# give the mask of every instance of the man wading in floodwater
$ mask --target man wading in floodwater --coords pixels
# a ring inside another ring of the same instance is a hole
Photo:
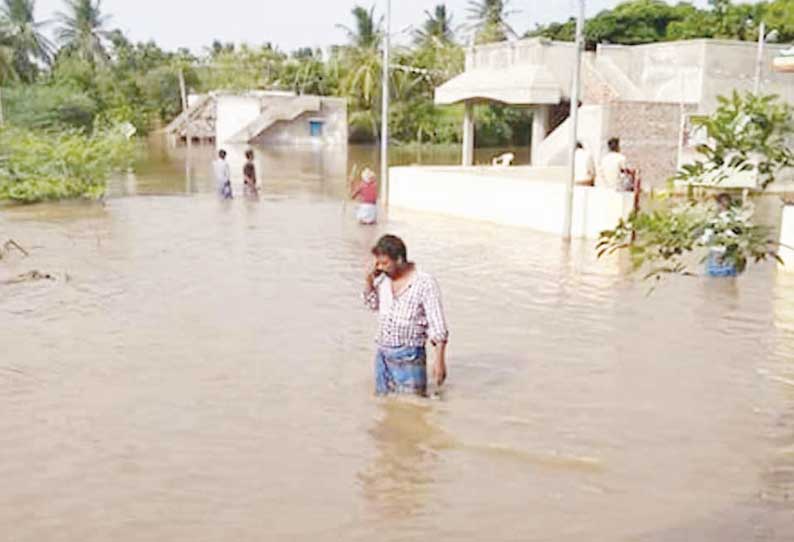
[[[375,259],[366,276],[364,299],[369,309],[379,312],[379,323],[376,341],[378,345],[375,362],[376,391],[378,395],[404,393],[427,396],[426,341],[430,341],[434,348],[435,355],[433,376],[436,385],[441,386],[446,378],[445,352],[448,339],[448,332],[441,301],[441,293],[437,283],[431,275],[417,269],[415,264],[407,260],[406,246],[400,238],[385,234],[371,251]]]
[[[213,169],[216,181],[216,185],[219,196],[225,199],[232,199],[233,196],[232,191],[229,166],[226,160],[227,151],[221,149],[218,154],[218,158],[213,163]]]
[[[245,152],[246,163],[243,168],[244,188],[244,193],[247,198],[254,199],[258,198],[257,180],[256,173],[256,169],[254,161],[254,152],[250,149]]]

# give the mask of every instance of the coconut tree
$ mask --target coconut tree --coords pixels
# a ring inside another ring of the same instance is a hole
[[[376,22],[374,14],[375,7],[374,6],[367,10],[360,6],[355,6],[352,11],[355,22],[354,29],[343,25],[337,25],[337,27],[345,31],[348,37],[349,42],[348,47],[367,48],[376,48],[380,45],[382,18]]]
[[[34,17],[35,5],[35,0],[4,0],[0,5],[0,26],[2,30],[4,43],[12,52],[14,69],[20,77],[27,81],[31,81],[36,75],[37,71],[36,60],[49,65],[52,58],[53,47],[42,31],[47,22],[37,22]]]
[[[96,64],[104,64],[110,59],[106,49],[106,43],[110,34],[106,28],[110,17],[101,13],[101,0],[65,0],[68,9],[66,13],[61,12],[57,14],[59,25],[56,35],[58,40],[67,51],[89,62]]]
[[[12,81],[18,80],[18,76],[14,68],[14,59],[13,50],[9,47],[4,45],[0,45],[0,87]],[[0,40],[3,38],[0,35]]]
[[[344,94],[350,98],[352,103],[351,124],[359,126],[369,126],[375,136],[378,132],[378,118],[376,102],[380,94],[382,61],[380,51],[382,32],[382,19],[375,19],[374,7],[368,10],[356,5],[352,11],[355,23],[353,28],[337,25],[347,33],[348,44],[337,48],[334,61],[340,65],[340,72],[344,74],[340,82],[340,88]]]
[[[425,11],[426,18],[421,28],[415,31],[414,38],[415,43],[420,46],[431,42],[437,42],[446,44],[453,43],[455,33],[453,27],[453,17],[448,12],[445,4],[436,5],[433,12]]]
[[[469,13],[470,29],[474,33],[475,43],[485,43],[497,41],[504,41],[510,36],[517,36],[506,20],[516,12],[507,8],[511,0],[469,0]]]

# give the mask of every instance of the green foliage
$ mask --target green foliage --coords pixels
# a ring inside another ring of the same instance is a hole
[[[599,257],[621,251],[628,251],[634,271],[646,269],[645,277],[658,279],[665,274],[688,274],[690,265],[694,259],[702,264],[710,251],[718,250],[722,262],[735,267],[739,273],[743,272],[750,261],[759,262],[769,259],[779,260],[776,250],[778,245],[771,237],[772,229],[765,226],[755,225],[751,222],[752,208],[748,206],[723,210],[710,200],[674,202],[668,199],[653,201],[658,207],[652,210],[632,213],[626,220],[622,219],[614,229],[602,232],[598,245]]]
[[[12,48],[5,45],[0,44],[0,86],[18,81],[19,77],[14,67],[13,57],[14,53]]]
[[[448,12],[444,4],[436,5],[433,12],[425,11],[426,18],[421,27],[414,32],[414,43],[418,46],[423,46],[434,43],[441,44],[450,44],[454,43],[455,37],[455,32],[453,26],[453,17]]]
[[[709,140],[697,149],[702,158],[689,165],[685,165],[675,179],[692,183],[719,184],[735,172],[746,171],[755,171],[763,188],[767,187],[783,169],[794,166],[794,149],[788,144],[794,132],[794,109],[773,95],[757,96],[751,93],[741,94],[735,92],[729,97],[719,97],[719,106],[713,115],[692,121],[706,130]]]
[[[690,255],[709,250],[718,254],[721,261],[736,268],[739,274],[746,269],[748,262],[760,262],[771,258],[778,260],[777,243],[770,239],[772,228],[752,223],[753,209],[749,206],[720,205],[702,195],[678,202],[666,197],[651,201],[652,209],[632,213],[628,219],[620,221],[614,229],[602,232],[598,246],[599,257],[621,251],[629,251],[634,269],[648,268],[647,277],[659,278],[666,273],[687,273]],[[764,189],[772,182],[783,167],[794,167],[794,154],[786,141],[794,132],[794,114],[791,108],[772,96],[741,95],[735,93],[729,98],[721,97],[716,113],[697,122],[708,131],[709,142],[697,148],[702,158],[690,165],[685,165],[674,179],[693,184],[712,184],[716,187],[733,173],[756,169]]]
[[[782,42],[794,41],[794,0],[782,0],[762,1],[752,4],[736,2],[729,0],[712,0],[708,8],[700,9],[688,2],[680,2],[674,5],[662,0],[630,0],[619,3],[614,9],[602,11],[586,21],[585,30],[586,45],[590,50],[600,43],[625,44],[629,45],[665,41],[700,38],[712,38],[746,40],[757,40],[759,22],[765,21],[768,29],[777,29]],[[553,23],[535,28],[527,36],[539,36],[561,41],[573,41],[575,34],[575,20],[571,20],[561,23]]]
[[[37,131],[18,128],[6,127],[0,129],[0,199],[26,203],[31,203],[46,200],[84,197],[97,198],[104,194],[106,183],[112,172],[130,166],[135,152],[135,145],[117,130],[98,131],[89,136],[78,130],[68,130],[56,132]]]
[[[66,53],[96,65],[106,65],[110,59],[106,47],[110,34],[106,28],[109,21],[109,16],[102,13],[101,0],[64,0],[67,8],[66,12],[58,12],[57,17],[59,25],[56,32],[57,38]]]
[[[69,87],[40,85],[16,86],[3,90],[3,101],[5,117],[8,122],[16,126],[32,129],[68,129],[75,128],[88,130],[92,128],[98,108],[97,103],[87,94]]]
[[[368,10],[358,5],[351,10],[355,23],[354,27],[350,28],[344,25],[336,25],[346,32],[350,46],[357,48],[371,48],[375,49],[379,47],[382,33],[382,18],[377,21],[375,19],[375,5]]]
[[[520,110],[496,104],[491,104],[478,107],[476,114],[476,134],[478,145],[482,147],[496,147],[504,144],[521,145],[528,145],[530,136],[531,114],[525,110]]]
[[[45,36],[43,32],[44,23],[34,20],[35,0],[4,0],[0,5],[0,42],[10,49],[13,60],[13,69],[18,77],[27,82],[33,82],[40,71],[35,61],[39,61],[47,65],[51,62],[53,46]]]
[[[766,23],[768,28],[777,30],[779,33],[779,41],[786,43],[794,41],[794,1],[790,0],[773,0],[775,1],[765,3],[762,7],[763,19]]]
[[[511,0],[470,0],[468,9],[470,26],[475,36],[475,43],[480,44],[503,41],[516,34],[506,20],[515,12],[508,9]]]
[[[272,88],[277,85],[284,64],[288,56],[269,44],[259,47],[244,45],[237,47],[228,43],[226,46],[213,46],[212,50],[197,73],[198,90],[202,91],[223,90],[243,90]]]

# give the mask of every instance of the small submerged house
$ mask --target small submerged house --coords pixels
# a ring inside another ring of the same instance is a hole
[[[167,134],[179,141],[188,140],[214,142],[217,146],[232,145],[252,145],[335,146],[347,144],[347,106],[346,99],[296,94],[291,92],[269,91],[217,91],[204,95],[192,97],[188,109],[171,122],[166,129]]]
[[[257,169],[261,178],[278,179],[288,183],[298,180],[320,182],[329,179],[344,179],[347,171],[347,142],[348,138],[347,103],[345,99],[307,95],[276,91],[216,91],[209,94],[189,97],[189,108],[172,122],[165,130],[172,145],[185,142],[208,143],[227,151],[227,160],[230,165],[233,184],[242,184],[242,167],[245,162],[245,150],[254,148]]]

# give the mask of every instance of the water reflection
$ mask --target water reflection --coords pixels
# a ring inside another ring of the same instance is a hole
[[[368,166],[380,172],[380,151],[376,145],[352,145],[348,147],[254,147],[257,171],[263,187],[279,189],[288,186],[305,194],[342,197],[346,189],[344,181],[354,166],[359,169]],[[136,165],[136,182],[142,194],[182,193],[187,194],[206,193],[214,190],[211,163],[215,159],[216,147],[209,145],[171,146],[165,137],[156,134],[151,136],[148,142],[149,151],[143,161]],[[456,145],[444,146],[425,146],[395,147],[390,150],[390,164],[395,165],[455,165],[460,163],[460,148]],[[236,193],[242,193],[242,168],[245,162],[244,153],[250,147],[243,145],[224,145]],[[476,149],[475,156],[477,163],[490,164],[492,157],[507,151],[516,154],[516,164],[528,163],[529,150],[521,148],[498,148],[494,149]],[[138,192],[130,188],[129,183],[116,183],[111,188],[111,195],[134,195]],[[176,175],[185,180],[181,185],[172,181]]]
[[[380,400],[378,406],[380,416],[368,432],[374,442],[376,450],[373,462],[359,476],[366,501],[377,510],[379,516],[390,521],[424,514],[437,477],[436,468],[440,459],[438,454],[451,446],[450,440],[430,420],[433,415],[432,405],[408,400]]]

